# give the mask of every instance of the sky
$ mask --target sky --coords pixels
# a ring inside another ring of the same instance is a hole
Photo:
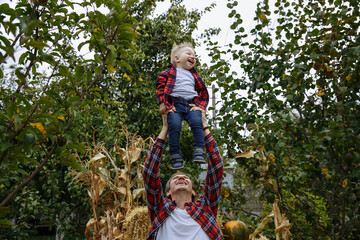
[[[206,29],[213,27],[220,28],[221,30],[220,34],[216,37],[214,37],[213,41],[217,40],[220,46],[224,46],[232,42],[234,35],[230,28],[232,21],[228,16],[230,9],[226,6],[228,2],[227,0],[184,0],[184,4],[187,9],[190,10],[194,9],[203,10],[212,3],[216,3],[216,7],[212,11],[205,14],[201,19],[198,24],[198,30],[195,32],[193,37],[200,36],[204,31]],[[254,24],[253,20],[255,16],[256,5],[260,0],[238,0],[238,5],[235,10],[240,14],[243,20],[243,27],[245,28],[245,32],[248,32],[253,24]],[[201,62],[205,63],[209,63],[211,59],[207,55],[206,46],[200,46],[195,49],[197,54],[201,58]],[[155,14],[158,14],[167,10],[170,6],[170,0],[166,0],[163,2],[158,2]]]

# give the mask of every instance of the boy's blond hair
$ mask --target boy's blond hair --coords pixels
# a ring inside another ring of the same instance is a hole
[[[194,48],[192,44],[188,42],[183,42],[185,43],[182,43],[178,45],[176,45],[172,48],[171,53],[171,63],[174,65],[176,65],[176,63],[174,59],[174,57],[178,55],[179,51],[183,48],[188,47],[192,49],[194,52]]]

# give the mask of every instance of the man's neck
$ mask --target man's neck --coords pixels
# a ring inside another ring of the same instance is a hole
[[[191,196],[190,194],[190,196],[186,195],[183,193],[179,193],[178,195],[172,196],[172,200],[173,200],[177,203],[177,207],[181,209],[184,209],[185,208],[185,204],[186,202],[190,202],[192,201]]]

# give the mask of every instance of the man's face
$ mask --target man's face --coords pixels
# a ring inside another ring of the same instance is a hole
[[[193,50],[189,47],[185,47],[180,49],[176,57],[175,55],[176,66],[177,68],[181,68],[186,70],[190,70],[194,67],[196,63],[195,54]]]
[[[173,176],[170,182],[170,188],[168,192],[167,193],[168,196],[178,191],[183,191],[187,193],[195,196],[195,192],[192,188],[192,183],[189,177],[183,174],[180,174]]]

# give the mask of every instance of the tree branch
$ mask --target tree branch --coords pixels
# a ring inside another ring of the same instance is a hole
[[[61,141],[62,137],[60,137],[62,136],[58,137],[53,145],[51,150],[46,154],[45,158],[37,168],[32,172],[30,176],[29,176],[17,187],[1,202],[0,206],[2,207],[6,205],[19,191],[31,181],[32,181],[35,176],[39,173],[42,168],[47,162],[56,150],[58,146],[60,141]]]

